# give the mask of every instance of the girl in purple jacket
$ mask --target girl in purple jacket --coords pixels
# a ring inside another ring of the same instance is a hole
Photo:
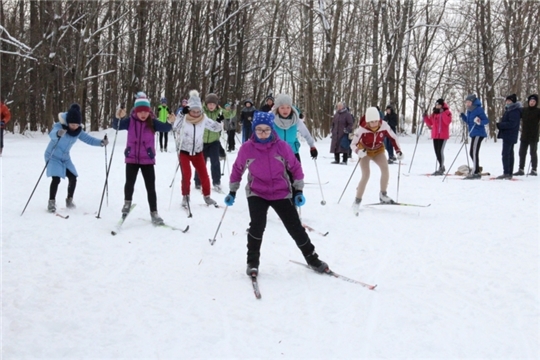
[[[247,268],[246,272],[248,276],[257,276],[258,272],[261,243],[267,220],[267,211],[271,206],[278,215],[289,233],[294,240],[304,256],[308,264],[316,271],[323,272],[327,271],[328,265],[319,259],[314,247],[301,222],[295,205],[300,207],[306,203],[302,192],[304,184],[304,175],[300,164],[287,142],[279,139],[274,129],[274,114],[255,111],[252,126],[252,136],[240,148],[230,176],[230,193],[225,197],[226,206],[232,206],[244,172],[248,169],[248,183],[246,188],[250,217],[250,225],[247,238]],[[287,173],[287,169],[292,175],[292,184]]]
[[[125,197],[125,201],[122,211],[123,218],[129,213],[131,206],[135,183],[140,169],[145,183],[150,210],[151,220],[154,225],[164,225],[163,219],[158,215],[157,208],[157,197],[155,187],[155,173],[154,169],[156,152],[155,147],[154,135],[156,131],[167,132],[171,130],[172,126],[168,123],[163,123],[157,120],[151,109],[149,101],[144,92],[138,92],[137,96],[132,110],[130,116],[121,120],[116,117],[113,121],[113,128],[120,130],[128,130],[127,144],[124,152],[126,167],[126,180],[124,188]]]

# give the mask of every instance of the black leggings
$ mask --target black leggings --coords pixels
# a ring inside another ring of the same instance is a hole
[[[165,148],[166,149],[168,145],[168,132],[159,132],[159,138],[160,148],[163,149]],[[164,147],[163,144],[163,137],[165,141],[164,142]]]
[[[480,169],[479,160],[479,153],[481,145],[481,141],[485,138],[483,137],[476,136],[471,138],[470,151],[470,155],[473,162],[473,164],[472,169],[475,174],[477,174],[481,173]]]
[[[334,156],[335,162],[339,163],[340,159],[340,153],[334,153]],[[343,163],[346,163],[349,157],[349,154],[347,153],[342,153],[343,157]]]
[[[126,164],[126,181],[124,189],[125,197],[125,201],[132,201],[132,197],[134,192],[134,188],[139,169],[141,170],[145,184],[149,206],[151,212],[157,211],[157,197],[155,187],[155,176],[154,165]]]
[[[67,197],[69,198],[73,198],[74,193],[76,186],[77,181],[77,177],[67,169],[66,170],[66,176],[68,179],[68,192]],[[49,200],[55,200],[59,184],[60,184],[61,178],[57,176],[52,176],[52,180],[50,185]]]
[[[444,148],[446,143],[446,139],[433,139],[433,143],[436,156],[438,163],[439,161],[440,167],[444,167]]]
[[[247,262],[253,264],[259,264],[260,249],[263,235],[267,221],[267,213],[271,206],[280,218],[289,234],[295,241],[304,256],[307,256],[313,253],[315,249],[301,222],[297,211],[292,199],[268,200],[255,196],[247,197],[250,216],[250,227],[248,232],[247,255]]]

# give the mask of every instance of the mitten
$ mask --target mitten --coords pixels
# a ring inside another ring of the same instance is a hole
[[[57,131],[57,135],[60,139],[66,132],[66,130],[62,129],[61,129]]]
[[[224,120],[224,118],[223,114],[220,114],[216,119],[217,122],[220,123]]]
[[[316,160],[318,155],[318,152],[316,148],[315,147],[311,147],[310,150],[310,154],[313,160]]]
[[[294,201],[296,206],[300,207],[304,205],[306,201],[304,196],[302,192],[303,191],[297,191],[295,192]]]
[[[460,116],[462,120],[462,121],[466,122],[467,120],[467,118],[465,114],[463,113],[461,113]]]
[[[481,121],[479,117],[475,117],[474,122],[478,125],[482,124],[481,123]]]
[[[357,148],[356,151],[357,154],[360,159],[364,158],[367,154],[366,149],[363,149]]]
[[[224,201],[227,206],[232,206],[234,204],[236,193],[231,191],[225,198]]]
[[[103,146],[103,147],[108,145],[109,143],[109,142],[106,134],[101,142],[101,146]]]
[[[184,115],[189,113],[190,109],[189,106],[184,107],[182,108],[182,112]]]
[[[404,156],[402,152],[400,151],[399,151],[396,153],[397,157],[396,155],[397,160],[401,161],[402,159],[403,161]]]

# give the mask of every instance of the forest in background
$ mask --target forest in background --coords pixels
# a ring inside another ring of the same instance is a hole
[[[82,1],[44,1],[0,0],[0,98],[10,106],[13,121],[8,124],[9,131],[44,131],[50,127],[60,111],[65,111],[73,101],[81,104],[87,129],[107,128],[118,104],[124,101],[130,109],[137,91],[144,90],[157,108],[160,97],[166,97],[171,108],[176,109],[191,89],[198,89],[202,96],[212,92],[218,94],[222,105],[250,99],[259,107],[267,94],[289,93],[306,116],[306,124],[317,138],[328,135],[336,102],[345,101],[357,119],[370,105],[392,105],[401,117],[411,122],[411,130],[414,134],[423,112],[431,109],[438,98],[445,98],[455,115],[464,110],[463,100],[468,93],[476,93],[483,103],[490,120],[490,136],[494,135],[495,123],[503,113],[505,95],[516,93],[521,101],[529,94],[539,93],[540,1],[480,0],[463,1],[437,0],[359,0],[355,1],[331,0],[114,1],[104,0]]]

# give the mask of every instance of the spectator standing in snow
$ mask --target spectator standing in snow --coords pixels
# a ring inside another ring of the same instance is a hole
[[[243,143],[250,139],[252,134],[252,123],[253,115],[256,110],[253,106],[253,102],[249,99],[244,101],[244,107],[241,112],[240,124],[242,125],[242,143]]]
[[[6,126],[6,125],[10,120],[11,118],[11,114],[9,109],[5,103],[0,101],[0,156],[2,155],[4,144],[4,130]]]
[[[333,118],[330,132],[332,137],[330,149],[330,152],[334,154],[334,160],[331,164],[340,164],[340,154],[343,154],[343,164],[346,166],[349,155],[350,147],[349,133],[351,133],[354,121],[352,116],[343,102],[339,102],[337,105],[337,110]]]
[[[375,107],[371,107],[366,110],[365,117],[365,122],[360,124],[359,128],[355,132],[351,145],[351,149],[360,157],[360,167],[362,172],[362,176],[357,188],[356,197],[353,204],[353,208],[357,214],[370,174],[370,161],[374,161],[379,166],[381,173],[379,198],[381,203],[393,203],[393,200],[387,196],[387,188],[389,180],[389,172],[388,163],[385,154],[384,139],[389,138],[396,152],[398,160],[402,160],[403,156],[398,141],[397,136],[386,122],[381,119],[379,111]]]
[[[512,175],[521,176],[525,174],[525,162],[528,148],[530,147],[531,164],[532,168],[528,175],[537,176],[537,167],[538,163],[537,150],[539,140],[540,122],[540,108],[538,108],[538,94],[533,94],[528,97],[528,106],[522,109],[522,124],[519,153],[519,168],[517,172]]]
[[[482,167],[481,169],[479,158],[479,153],[482,141],[487,135],[485,128],[489,121],[482,106],[480,101],[475,94],[471,94],[466,97],[465,102],[467,108],[466,113],[460,113],[461,119],[467,126],[469,135],[471,138],[470,151],[470,155],[473,162],[473,167],[471,173],[464,178],[465,180],[481,179]]]
[[[237,125],[236,122],[236,110],[231,108],[231,106],[228,102],[224,107],[223,113],[224,119],[224,129],[227,134],[227,151],[230,152],[235,151],[235,137]]]
[[[121,211],[123,216],[127,216],[131,207],[135,184],[139,170],[141,171],[145,184],[150,211],[151,220],[154,225],[164,225],[163,219],[159,215],[157,209],[157,196],[155,186],[155,171],[154,166],[156,162],[156,154],[154,137],[156,131],[168,132],[172,128],[170,123],[163,123],[156,119],[151,109],[149,100],[144,92],[138,92],[135,100],[134,105],[129,117],[122,118],[125,114],[125,109],[118,109],[115,120],[113,118],[113,128],[120,130],[127,130],[127,141],[126,148],[124,152],[126,167],[125,166],[126,179],[124,187],[124,205]]]
[[[247,268],[246,272],[248,276],[257,275],[260,261],[260,250],[266,225],[268,208],[272,207],[280,218],[288,232],[295,241],[309,265],[318,272],[323,272],[328,269],[328,265],[319,259],[314,247],[301,222],[295,206],[302,206],[306,203],[302,192],[304,184],[304,176],[300,163],[287,143],[279,138],[274,130],[274,114],[256,111],[254,115],[252,126],[253,132],[252,137],[241,146],[230,176],[230,192],[225,198],[226,206],[232,206],[243,175],[246,169],[249,173],[246,189],[250,218],[250,225],[247,237]],[[293,174],[293,181],[284,175],[288,170]]]
[[[516,94],[510,94],[506,99],[505,111],[501,120],[496,124],[499,131],[498,132],[497,138],[502,139],[502,152],[503,174],[495,178],[501,180],[508,179],[512,179],[514,162],[514,145],[517,143],[521,118],[521,102],[518,102]]]
[[[59,121],[54,124],[49,134],[51,139],[45,151],[44,158],[47,164],[47,177],[52,177],[49,191],[48,212],[56,212],[56,203],[55,199],[60,181],[66,177],[68,178],[68,188],[66,202],[66,208],[76,208],[73,199],[76,186],[78,174],[70,156],[70,151],[72,147],[78,139],[89,145],[96,146],[105,146],[109,143],[106,137],[102,140],[92,137],[83,130],[81,126],[82,120],[81,109],[79,105],[74,102],[66,113],[60,113],[58,116]]]
[[[260,109],[260,111],[265,112],[271,112],[274,106],[274,98],[270,95],[265,98],[265,103]]]
[[[162,97],[161,102],[157,109],[158,119],[161,123],[165,123],[168,121],[169,117],[172,113],[167,104],[167,99]],[[168,132],[159,131],[159,137],[160,151],[163,152],[163,151],[167,152],[168,140]]]
[[[424,114],[424,122],[431,131],[431,135],[433,142],[436,157],[440,167],[431,175],[439,176],[445,174],[444,157],[444,150],[446,142],[449,137],[449,129],[452,118],[452,114],[448,106],[442,98],[436,101],[436,104],[431,115]]]
[[[315,142],[309,131],[303,122],[299,117],[299,115],[295,107],[293,107],[292,98],[287,94],[281,94],[277,96],[274,108],[272,111],[274,115],[274,130],[282,141],[283,140],[288,143],[296,157],[300,162],[300,157],[299,153],[300,143],[297,136],[298,131],[306,140],[310,148],[310,154],[313,160],[317,160],[318,152],[315,146]]]
[[[177,147],[179,150],[179,160],[182,176],[181,184],[182,200],[182,206],[187,207],[190,200],[191,174],[191,163],[199,174],[201,183],[204,200],[207,205],[215,205],[216,203],[210,196],[211,191],[210,182],[203,151],[204,147],[204,134],[206,129],[216,133],[222,130],[221,123],[214,121],[205,115],[198,91],[190,90],[188,104],[183,108],[183,112],[177,116],[174,126],[176,134]]]
[[[391,128],[393,132],[397,134],[396,128],[398,122],[397,115],[394,111],[393,107],[391,105],[387,105],[385,112],[384,119]],[[388,153],[388,163],[393,164],[397,160],[394,155],[393,148],[392,144],[389,138],[385,138],[384,143],[386,150]]]

